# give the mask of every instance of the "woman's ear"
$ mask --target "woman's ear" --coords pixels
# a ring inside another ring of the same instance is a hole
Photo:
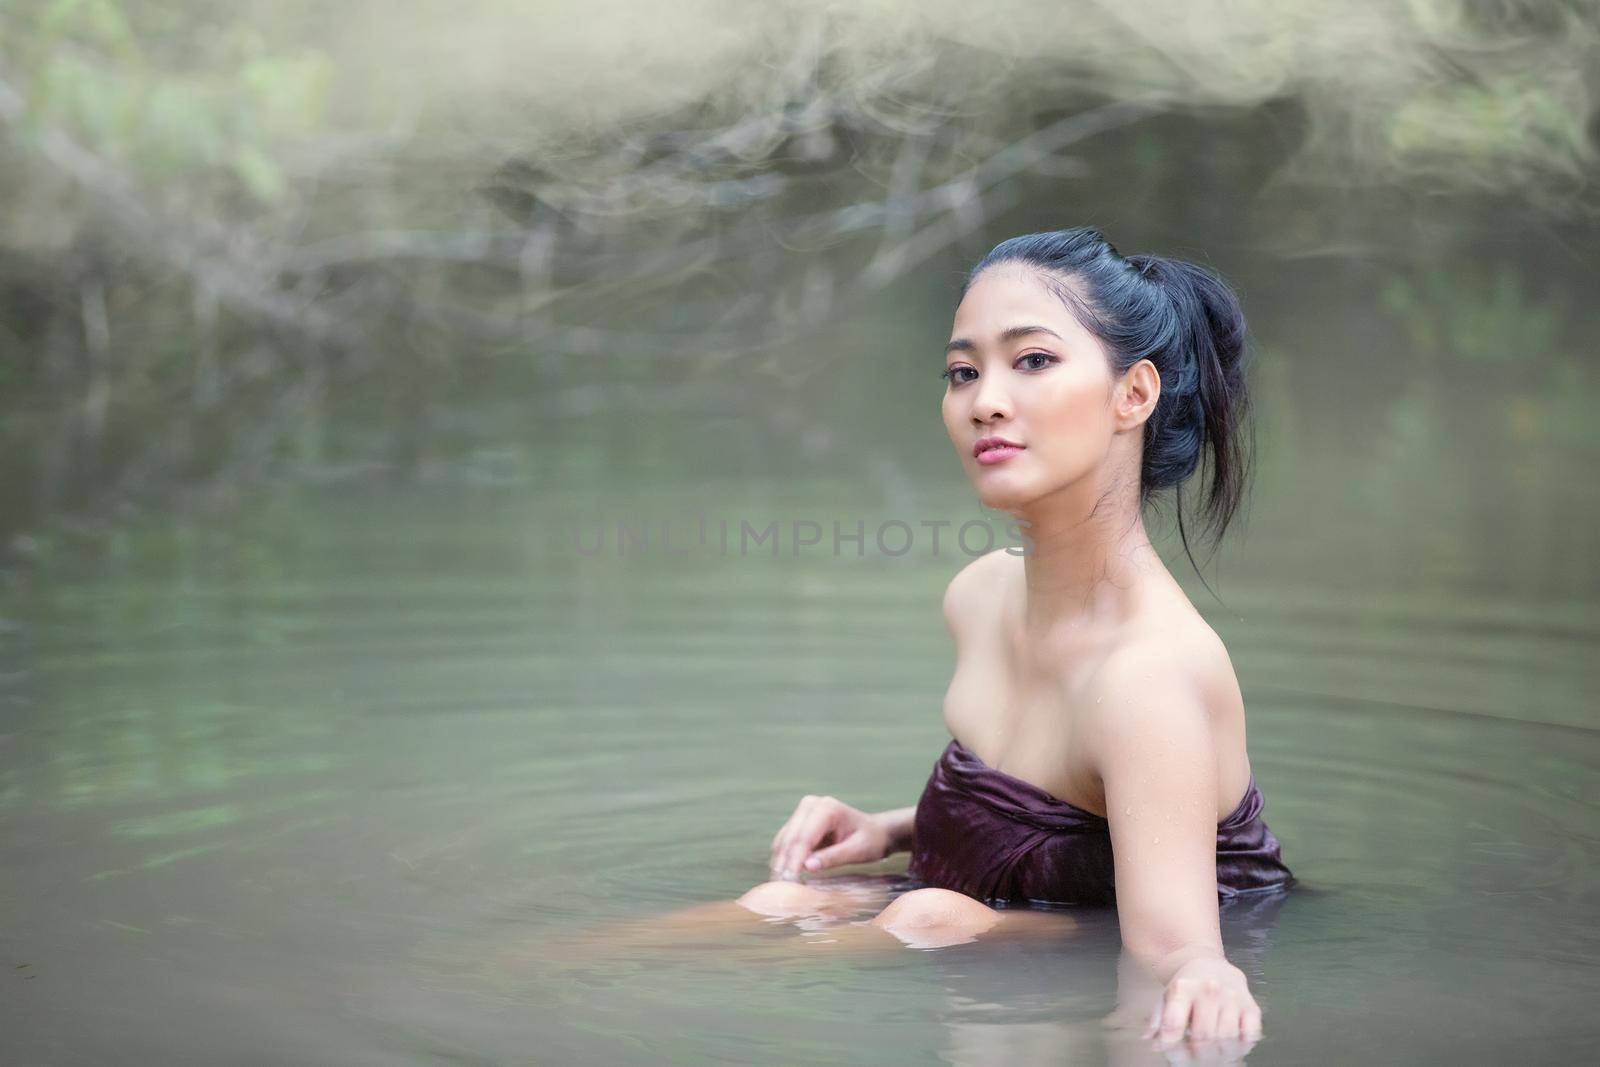
[[[1160,376],[1154,364],[1148,359],[1141,359],[1130,367],[1115,386],[1114,401],[1114,413],[1117,429],[1121,431],[1134,429],[1142,426],[1151,415],[1159,399],[1161,384]]]

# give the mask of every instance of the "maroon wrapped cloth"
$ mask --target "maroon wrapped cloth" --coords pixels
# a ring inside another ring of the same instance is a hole
[[[926,885],[956,890],[992,905],[1059,904],[1107,904],[1115,901],[1112,843],[1107,819],[1068,803],[1027,782],[989,767],[956,740],[951,741],[936,764],[915,811],[912,857],[907,873]],[[1264,802],[1252,774],[1245,794],[1236,809],[1217,826],[1217,871],[1219,904],[1238,895],[1288,889],[1296,880],[1281,860],[1279,843],[1261,818]]]

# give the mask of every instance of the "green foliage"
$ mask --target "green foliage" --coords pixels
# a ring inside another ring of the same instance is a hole
[[[1512,262],[1489,265],[1440,266],[1390,278],[1381,286],[1381,306],[1402,324],[1415,354],[1427,356],[1440,355],[1481,362],[1506,362],[1540,357],[1554,350],[1567,310],[1555,299],[1541,301],[1527,291],[1523,277]]]
[[[175,181],[202,189],[219,174],[233,179],[263,202],[280,198],[289,179],[279,159],[303,139],[320,131],[326,121],[333,65],[326,53],[306,45],[276,46],[248,25],[217,24],[219,14],[200,4],[180,4],[194,20],[181,28],[183,48],[157,35],[168,28],[169,17],[129,18],[135,8],[101,0],[53,0],[36,21],[13,15],[3,23],[9,76],[17,80],[27,103],[26,129],[35,136],[55,129],[74,139],[97,157],[130,170],[136,183]]]
[[[1587,100],[1582,93],[1561,93],[1559,84],[1537,71],[1524,71],[1482,83],[1440,83],[1420,92],[1392,113],[1387,126],[1391,145],[1402,157],[1467,160],[1476,163],[1497,159],[1510,163],[1560,164],[1571,169],[1586,155]]]

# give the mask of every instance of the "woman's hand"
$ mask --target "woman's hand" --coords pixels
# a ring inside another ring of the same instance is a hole
[[[772,877],[782,880],[798,880],[800,869],[815,871],[842,864],[874,862],[888,856],[891,844],[889,830],[876,816],[856,809],[830,796],[806,795],[799,803],[794,813],[773,839],[770,862]]]
[[[1155,1008],[1143,1036],[1164,1043],[1181,1040],[1187,1030],[1192,1041],[1243,1041],[1252,1043],[1261,1037],[1261,1010],[1250,992],[1245,974],[1221,956],[1204,955],[1188,960],[1172,974],[1165,987],[1162,1000]]]

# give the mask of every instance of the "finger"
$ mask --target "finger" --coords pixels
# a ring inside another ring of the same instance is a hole
[[[775,839],[770,861],[773,872],[780,874],[783,870],[783,860],[798,829],[804,821],[809,810],[817,798],[808,795],[802,798],[795,810]]]
[[[1149,1022],[1146,1028],[1144,1036],[1149,1037],[1155,1037],[1159,1032],[1161,1024],[1162,1015],[1167,1005],[1167,1001],[1164,995],[1153,1005],[1150,1015]]]
[[[790,820],[785,823],[772,843],[769,855],[769,867],[775,873],[779,871],[781,855],[794,825],[795,816],[791,816]]]
[[[779,853],[782,844],[790,830],[798,814],[798,808],[782,825],[772,840],[769,850],[770,856],[775,860]]]
[[[1191,1037],[1197,1041],[1209,1041],[1217,1037],[1217,1029],[1225,1007],[1224,998],[1217,993],[1203,992],[1197,998],[1191,1009]]]
[[[861,861],[866,858],[866,835],[861,831],[857,831],[839,843],[819,850],[811,854],[803,863],[808,870],[819,870],[838,865]]]
[[[1238,1021],[1239,1009],[1229,998],[1222,998],[1218,1004],[1215,1013],[1205,1012],[1211,1018],[1204,1032],[1201,1036],[1203,1040],[1214,1042],[1236,1037],[1238,1032]]]
[[[814,811],[809,821],[795,841],[795,847],[791,857],[791,868],[800,871],[818,848],[825,845],[833,846],[845,829],[840,824],[841,812],[838,807],[824,804]]]
[[[805,857],[825,835],[835,813],[818,800],[811,804],[791,835],[782,854],[782,869],[797,874]]]
[[[810,800],[808,796],[798,802],[795,809],[782,825],[773,839],[770,850],[775,857],[778,853],[781,845],[796,823],[802,816]]]
[[[1198,1036],[1197,1031],[1204,1027],[1194,1022],[1195,1017],[1203,1018],[1206,1013],[1204,998],[1198,998],[1191,1012],[1191,1033],[1181,1043],[1198,1064],[1237,1064],[1253,1043],[1244,1041],[1237,1036],[1227,1036],[1229,1027],[1237,1025],[1239,1011],[1225,1006],[1214,1036],[1207,1038]]]
[[[796,877],[791,858],[796,849],[796,843],[803,838],[814,802],[813,798],[807,798],[792,820],[779,845],[773,866],[782,878]]]
[[[1188,1026],[1193,995],[1184,988],[1169,992],[1160,1014],[1160,1023],[1157,1034],[1158,1039],[1164,1042],[1176,1041],[1183,1036]]]
[[[1258,1040],[1262,1035],[1262,1011],[1258,1005],[1247,1005],[1242,1014],[1243,1023],[1242,1036],[1248,1040],[1253,1041]]]

